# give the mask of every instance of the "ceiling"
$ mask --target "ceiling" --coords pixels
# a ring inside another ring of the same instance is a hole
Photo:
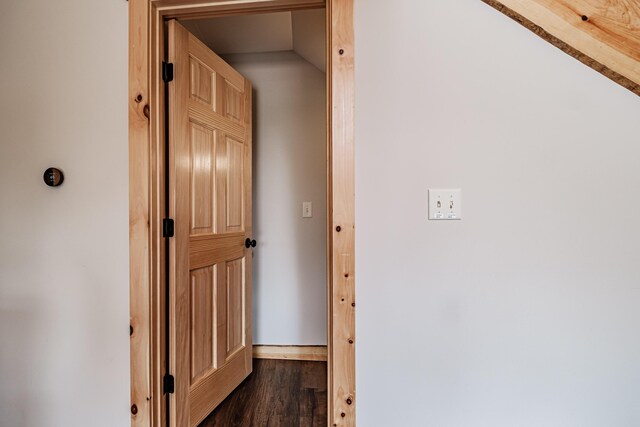
[[[253,53],[287,51],[294,51],[303,58],[324,72],[326,68],[325,43],[325,9],[320,9],[299,11],[224,17],[200,20],[188,20],[181,22],[185,27],[219,55],[238,53]]]

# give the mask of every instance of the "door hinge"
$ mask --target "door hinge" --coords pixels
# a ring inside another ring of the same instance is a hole
[[[175,390],[175,381],[174,376],[166,373],[163,379],[163,390],[164,394],[173,394]]]
[[[173,81],[174,75],[174,64],[169,62],[164,62],[163,60],[162,65],[162,78],[165,83],[167,83]]]
[[[167,238],[174,237],[174,220],[170,218],[164,218],[163,221],[163,229],[162,233],[163,237]]]

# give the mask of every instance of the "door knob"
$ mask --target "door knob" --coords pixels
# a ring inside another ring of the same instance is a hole
[[[248,237],[245,241],[245,247],[248,248],[252,247],[256,247],[257,243],[256,240],[253,240],[249,238]]]

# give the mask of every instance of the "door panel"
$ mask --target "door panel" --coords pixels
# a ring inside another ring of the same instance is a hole
[[[190,155],[191,163],[190,167],[191,173],[191,235],[200,234],[207,234],[215,232],[214,223],[215,195],[214,191],[215,179],[215,132],[211,129],[190,121],[191,131],[191,151]]]
[[[244,174],[243,172],[244,144],[231,138],[227,137],[226,142],[228,163],[226,181],[226,232],[242,231],[244,227]]]
[[[175,235],[170,242],[170,364],[176,387],[170,403],[171,425],[175,427],[196,427],[252,370],[251,304],[251,250],[244,247],[244,240],[251,236],[251,84],[174,20],[169,21],[169,59],[174,65],[174,81],[169,84],[169,211],[175,222]]]
[[[214,320],[216,295],[215,296],[216,274],[216,265],[191,270],[191,380],[192,384],[201,377],[207,374],[216,367],[215,354]]]
[[[216,76],[213,70],[192,56],[190,59],[190,93],[191,99],[198,101],[209,107],[215,111],[215,84]]]
[[[244,276],[244,258],[240,258],[226,263],[226,281],[227,303],[226,319],[227,327],[227,350],[225,360],[229,360],[236,352],[244,348]]]
[[[225,101],[226,109],[226,117],[233,120],[237,122],[242,122],[243,120],[244,105],[242,92],[231,84],[230,82],[226,82],[225,89],[226,87],[225,97],[226,95],[226,103]]]

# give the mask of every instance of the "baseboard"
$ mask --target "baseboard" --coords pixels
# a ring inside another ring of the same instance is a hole
[[[327,361],[327,346],[292,346],[270,345],[253,345],[253,357],[259,359],[274,359],[289,360],[312,361]]]

